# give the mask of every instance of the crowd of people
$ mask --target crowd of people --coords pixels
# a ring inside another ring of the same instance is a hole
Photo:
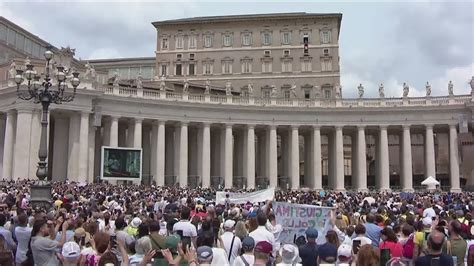
[[[276,191],[273,200],[235,204],[229,197],[223,202],[216,202],[216,191],[212,189],[126,185],[114,185],[106,183],[84,184],[69,182],[53,183],[51,209],[34,208],[30,205],[29,181],[5,182],[1,185],[0,198],[0,265],[76,266],[117,265],[234,265],[238,266],[255,265],[354,265],[367,266],[390,265],[444,265],[474,265],[474,209],[473,194],[466,192],[454,194],[439,191],[420,193],[358,193],[302,190],[296,191]],[[286,229],[277,221],[272,205],[274,201],[331,207],[326,229],[309,228],[289,241],[280,237]]]

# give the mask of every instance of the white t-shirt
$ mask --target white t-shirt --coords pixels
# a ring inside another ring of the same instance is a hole
[[[229,251],[231,253],[230,264],[232,265],[235,259],[239,254],[239,252],[241,248],[241,242],[240,238],[235,236],[235,238],[234,238],[234,234],[231,232],[224,232],[221,237],[223,242],[225,251],[226,251],[227,255],[229,255]],[[232,250],[230,250],[232,243],[232,239],[234,239],[234,243],[233,242]]]
[[[213,257],[212,259],[211,266],[219,266],[230,265],[228,261],[227,260],[227,255],[224,249],[220,248],[213,247],[212,249],[213,253]]]
[[[196,227],[187,220],[181,220],[173,225],[173,231],[176,232],[179,230],[182,230],[183,232],[183,236],[186,237],[197,237],[197,232]]]
[[[431,225],[432,223],[432,217],[436,217],[436,214],[433,208],[432,207],[425,209],[423,212],[423,224],[426,225]]]
[[[243,254],[243,255],[237,257],[234,261],[233,266],[240,266],[253,265],[254,263],[254,255],[252,254]],[[243,256],[248,264],[245,264],[242,259],[242,256]]]
[[[278,247],[276,243],[274,235],[265,228],[265,226],[258,226],[258,228],[251,232],[250,232],[249,236],[253,238],[256,244],[261,241],[266,241],[272,244],[273,249],[272,252],[275,257],[277,250],[278,252]]]
[[[358,236],[352,239],[354,240],[352,241],[356,240],[360,240],[361,242],[361,246],[366,245],[372,245],[372,240],[364,236]]]

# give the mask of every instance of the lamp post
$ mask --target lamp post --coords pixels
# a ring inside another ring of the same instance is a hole
[[[33,100],[34,103],[40,103],[42,107],[41,129],[40,146],[38,154],[39,160],[36,174],[38,181],[31,185],[31,203],[33,207],[43,208],[47,210],[51,207],[51,185],[46,179],[48,176],[48,169],[46,159],[48,156],[48,142],[47,137],[48,117],[49,107],[51,103],[59,104],[73,101],[75,96],[77,87],[80,83],[79,77],[79,73],[70,69],[66,70],[63,66],[58,66],[54,77],[51,76],[50,69],[50,62],[53,57],[53,54],[49,49],[43,54],[47,62],[44,77],[42,83],[40,80],[42,75],[38,75],[32,64],[28,64],[25,71],[18,69],[14,79],[17,86],[17,94],[18,98],[26,101]],[[72,94],[65,92],[68,87],[67,80],[71,83],[73,90]],[[52,78],[56,78],[57,82],[57,86],[53,87]],[[21,88],[26,78],[26,90]],[[72,76],[68,76],[71,72]]]

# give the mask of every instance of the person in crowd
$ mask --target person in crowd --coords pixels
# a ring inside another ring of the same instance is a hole
[[[129,264],[132,265],[138,265],[144,259],[145,255],[149,253],[152,249],[152,245],[149,237],[141,237],[136,241],[135,246],[135,254],[129,256]]]
[[[241,240],[248,236],[248,232],[244,221],[241,220],[237,221],[237,222],[235,226],[235,235]]]
[[[35,220],[32,230],[31,235],[30,242],[29,246],[30,246],[35,265],[52,265],[50,266],[60,265],[56,253],[58,248],[61,248],[66,241],[66,230],[69,226],[68,221],[63,221],[62,217],[59,217],[55,227],[53,222],[42,218]],[[61,237],[59,241],[54,240],[54,236],[60,227],[62,227]]]
[[[384,249],[389,249],[390,251],[390,256],[393,257],[402,257],[403,255],[403,248],[401,244],[399,243],[396,235],[394,231],[389,227],[385,227],[381,232],[381,240],[382,240],[379,247],[381,250]]]
[[[281,256],[281,263],[277,263],[276,265],[279,266],[301,266],[301,258],[299,257],[299,253],[298,248],[293,244],[285,244],[280,248],[279,253],[280,258]]]
[[[379,245],[380,238],[381,234],[381,228],[377,225],[375,223],[375,215],[374,215],[370,213],[366,217],[366,221],[365,226],[366,236],[371,240],[372,244],[374,247],[378,247]]]
[[[22,211],[22,213],[18,215],[18,226],[14,229],[16,239],[17,241],[17,245],[15,261],[17,265],[20,265],[27,260],[27,259],[26,255],[28,250],[28,246],[31,236],[32,228],[28,227],[28,217],[26,213]]]
[[[197,234],[197,230],[195,226],[189,221],[190,217],[190,208],[184,206],[181,210],[181,219],[179,222],[175,223],[173,227],[173,231],[176,232],[181,231],[182,235],[182,237],[190,237],[196,247]]]
[[[457,258],[457,266],[461,266],[464,265],[465,257],[465,256],[467,252],[467,244],[466,240],[461,237],[462,229],[462,224],[457,220],[452,220],[449,224],[449,237],[447,247],[448,254]]]
[[[442,248],[445,241],[445,237],[444,234],[436,230],[434,230],[429,234],[427,242],[428,250],[428,254],[417,258],[415,261],[415,266],[429,266],[433,265],[432,261],[437,261],[438,265],[447,266],[454,266],[452,257],[442,252]]]
[[[249,236],[246,236],[242,241],[242,252],[243,254],[237,257],[234,261],[233,266],[246,266],[253,265],[255,260],[254,253],[255,242],[253,238]]]
[[[2,235],[5,240],[6,247],[4,248],[7,249],[12,250],[16,250],[16,243],[13,238],[12,236],[12,232],[8,230],[4,227],[7,221],[7,217],[4,213],[0,213],[0,235]]]
[[[347,244],[342,244],[338,247],[337,254],[337,264],[340,265],[350,265],[352,262],[353,257],[352,254],[352,246]]]
[[[359,250],[357,255],[357,259],[356,266],[379,266],[380,264],[380,254],[379,249],[374,247],[374,246],[366,244],[367,245],[362,245]]]
[[[277,252],[278,248],[276,244],[275,238],[273,234],[267,230],[265,226],[267,222],[267,215],[262,211],[257,214],[257,218],[258,226],[255,230],[250,232],[249,236],[252,237],[257,244],[261,241],[265,241],[271,244],[272,245],[272,249],[273,257],[275,257]]]
[[[316,239],[318,238],[318,232],[315,228],[310,228],[305,231],[307,241],[303,246],[299,247],[299,254],[302,260],[302,265],[304,266],[308,266],[315,265],[316,262],[318,257],[318,247],[316,243]]]
[[[241,247],[242,247],[240,238],[236,236],[233,232],[235,227],[235,221],[230,219],[229,219],[224,222],[223,227],[225,232],[221,235],[221,238],[223,243],[223,247],[226,253],[228,258],[228,262],[232,265],[235,259],[239,254]]]
[[[337,260],[337,252],[339,244],[339,240],[337,235],[335,231],[331,230],[326,233],[326,243],[325,243],[318,248],[318,265],[321,264],[328,264],[335,263]]]
[[[256,243],[254,250],[254,266],[267,266],[272,257],[273,247],[273,246],[270,242],[263,240]]]
[[[355,227],[354,232],[356,236],[353,238],[353,242],[355,240],[360,241],[361,245],[372,245],[372,241],[370,238],[366,237],[366,230],[364,225],[362,224],[357,224]]]

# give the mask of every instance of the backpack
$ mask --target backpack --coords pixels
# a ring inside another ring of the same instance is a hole
[[[408,239],[403,246],[403,251],[402,253],[404,258],[412,259],[414,254],[414,249],[415,245],[414,240],[414,234],[411,234]]]

